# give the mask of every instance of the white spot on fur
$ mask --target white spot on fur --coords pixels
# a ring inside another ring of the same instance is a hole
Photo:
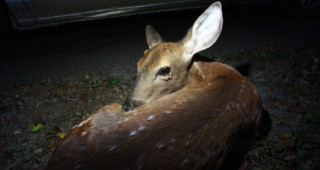
[[[201,88],[196,89],[199,91],[200,91],[203,89]]]
[[[178,104],[184,103],[180,100],[176,100],[175,102]]]
[[[83,131],[81,134],[81,136],[83,136],[87,134],[87,131]]]
[[[240,104],[238,104],[240,103],[236,104],[238,111],[240,110]]]
[[[109,152],[111,152],[118,146],[114,145],[110,147],[109,147],[108,151],[109,149]]]
[[[194,64],[193,64],[201,75],[204,80],[206,78],[202,71],[202,70],[196,61]]]
[[[192,96],[187,97],[190,99],[191,99],[195,98]]]
[[[172,112],[171,110],[165,110],[164,113],[169,114],[173,113]]]
[[[163,147],[165,145],[161,143],[158,143],[154,146],[157,147],[159,149]]]
[[[216,153],[215,150],[212,154],[213,157]]]
[[[136,115],[139,113],[136,111],[130,111],[125,113],[125,114],[129,114]]]
[[[121,121],[116,122],[119,124],[123,122]]]
[[[172,143],[174,143],[176,140],[177,139],[173,138],[169,141]]]
[[[230,106],[228,104],[226,107],[226,110],[230,110]]]
[[[207,86],[211,86],[212,84],[213,83],[208,83]]]
[[[92,119],[92,117],[89,117],[88,119],[81,122],[78,126],[80,127],[88,122],[88,121]]]
[[[82,165],[78,165],[74,168],[77,169],[78,169],[82,167]]]
[[[127,116],[123,121],[129,121],[130,120]]]
[[[149,121],[153,119],[154,119],[154,115],[150,115],[147,119]]]
[[[205,79],[206,78],[204,74],[201,74],[203,79]]]
[[[188,163],[188,158],[187,158],[183,160],[181,164],[181,168],[182,167],[186,164]]]
[[[254,95],[257,96],[257,90],[255,88],[254,93]]]
[[[241,88],[240,93],[243,93],[243,89],[242,90]]]
[[[79,126],[77,125],[75,125],[75,127],[74,125],[72,129],[76,128],[77,127]]]
[[[240,87],[245,88],[245,85],[243,84],[240,85],[242,86]]]
[[[130,132],[129,135],[129,136],[133,136],[137,134],[137,131],[134,130]]]
[[[186,99],[181,99],[185,102],[188,100]]]
[[[177,107],[177,105],[175,104],[171,106],[173,107],[172,108],[176,109]]]
[[[104,109],[110,106],[108,105],[105,106],[101,109],[100,110]]]
[[[143,125],[140,125],[138,129],[138,131],[141,131],[145,129],[147,127]]]
[[[212,153],[210,150],[206,150],[206,158],[207,160],[206,161],[209,159]]]
[[[244,109],[247,105],[244,101],[242,105],[244,107]]]
[[[242,83],[245,83],[245,80],[243,78]]]

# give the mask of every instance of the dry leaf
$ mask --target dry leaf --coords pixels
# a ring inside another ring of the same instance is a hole
[[[49,148],[53,148],[54,144],[54,143],[53,139],[50,139],[46,141],[48,149]]]
[[[278,148],[280,151],[281,151],[286,148],[290,148],[295,146],[294,141],[292,139],[288,139],[284,141],[279,143]]]
[[[61,140],[62,139],[65,137],[65,134],[63,133],[59,133],[58,136]]]
[[[35,152],[33,153],[37,154],[42,152],[42,150],[43,149],[39,148],[33,151]]]
[[[291,139],[292,138],[292,134],[285,133],[280,135],[279,134],[278,138],[283,139]]]

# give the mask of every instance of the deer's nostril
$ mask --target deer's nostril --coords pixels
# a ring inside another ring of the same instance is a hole
[[[129,106],[125,104],[122,106],[122,109],[127,112],[128,111],[132,110],[133,108],[133,106]]]
[[[124,103],[122,107],[123,110],[127,112],[128,111],[132,110],[134,107],[134,106],[130,100],[131,99],[127,98]]]

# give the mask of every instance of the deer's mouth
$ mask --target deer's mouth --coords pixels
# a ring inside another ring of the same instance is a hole
[[[128,97],[125,101],[122,107],[123,110],[127,112],[128,111],[130,111],[139,106],[145,103],[145,101],[143,100],[131,99],[133,98]]]

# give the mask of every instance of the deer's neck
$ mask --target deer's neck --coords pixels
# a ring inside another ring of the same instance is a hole
[[[189,71],[188,72],[188,85],[197,84],[203,82],[211,82],[215,80],[217,78],[221,76],[233,74],[239,74],[235,69],[228,65],[217,62],[208,62],[200,61],[197,61],[193,62]]]

